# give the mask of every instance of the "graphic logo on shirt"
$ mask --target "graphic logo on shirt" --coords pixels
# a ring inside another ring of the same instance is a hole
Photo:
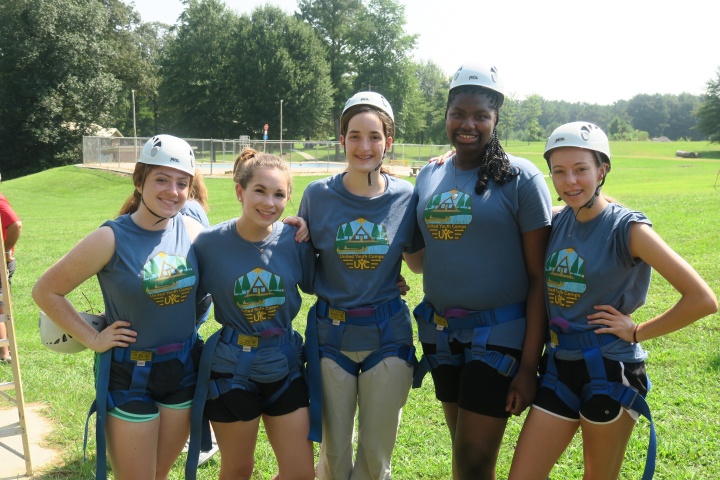
[[[438,240],[459,240],[467,228],[472,219],[472,196],[454,189],[447,192],[437,193],[430,198],[425,206],[423,216],[425,224],[433,239]]]
[[[286,301],[284,283],[280,276],[260,268],[256,268],[235,280],[233,296],[236,305],[250,323],[256,323],[271,319],[279,308]]]
[[[550,304],[566,308],[572,307],[586,290],[584,261],[573,249],[569,248],[552,253],[547,260],[545,268],[547,292]]]
[[[381,225],[372,223],[363,218],[358,219],[342,225],[338,228],[335,243],[335,251],[346,266],[352,270],[362,270],[375,269],[380,263],[389,250],[389,244],[386,229]]]
[[[173,305],[184,302],[191,291],[196,282],[196,274],[185,257],[172,255],[160,252],[143,266],[143,288],[147,295],[160,307]]]

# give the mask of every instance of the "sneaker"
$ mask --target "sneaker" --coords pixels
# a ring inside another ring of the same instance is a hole
[[[214,432],[212,432],[212,446],[210,450],[206,452],[201,451],[199,457],[198,466],[201,466],[209,461],[211,457],[215,455],[219,450],[217,442],[215,438]]]
[[[211,457],[216,454],[219,450],[215,436],[214,432],[212,432],[211,440],[212,442],[212,446],[210,450],[206,452],[201,451],[199,456],[198,467],[208,462]],[[189,439],[184,446],[183,452],[188,452],[189,448]]]

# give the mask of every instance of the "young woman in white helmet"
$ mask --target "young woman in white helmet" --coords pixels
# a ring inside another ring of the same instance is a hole
[[[346,172],[311,183],[304,193],[298,214],[307,221],[311,239],[318,256],[314,288],[319,302],[310,310],[305,340],[311,391],[311,436],[320,441],[318,400],[322,399],[322,440],[317,475],[322,480],[391,479],[391,459],[402,409],[410,390],[415,360],[410,314],[398,287],[403,252],[409,248],[412,237],[412,187],[410,183],[388,174],[381,166],[385,154],[391,148],[394,132],[393,109],[383,96],[375,92],[359,92],[348,100],[341,116],[341,142],[349,164]],[[353,437],[356,409],[358,414],[357,454],[353,463]]]
[[[619,477],[626,446],[639,415],[647,416],[652,421],[645,397],[649,388],[644,361],[647,356],[639,342],[667,334],[717,311],[717,298],[702,278],[654,232],[646,216],[615,203],[600,192],[611,167],[611,157],[607,136],[595,125],[585,122],[575,122],[559,126],[548,139],[544,153],[556,191],[566,206],[555,215],[546,255],[545,276],[550,334],[544,357],[542,383],[520,435],[509,477],[520,480],[545,479],[578,430],[582,431],[585,478],[611,479]],[[675,305],[646,322],[636,324],[631,316],[646,302],[652,267],[682,295]],[[651,439],[643,480],[653,478],[655,438],[651,427]]]
[[[105,444],[107,448],[115,479],[165,479],[189,436],[190,408],[195,387],[198,360],[202,341],[198,340],[195,321],[198,267],[192,241],[203,227],[194,220],[178,214],[186,201],[193,181],[195,161],[192,149],[184,140],[168,135],[157,135],[144,145],[133,174],[134,192],[124,204],[117,219],[108,221],[87,236],[40,277],[33,289],[33,299],[54,323],[81,343],[96,352],[97,463],[96,478],[106,479]],[[65,296],[95,274],[98,279],[103,295],[108,326],[99,332],[84,321]]]
[[[504,95],[497,68],[467,63],[456,72],[450,86],[446,114],[447,135],[456,153],[444,162],[431,162],[420,171],[416,180],[418,234],[424,246],[422,261],[407,262],[413,271],[423,274],[425,299],[414,311],[423,352],[422,368],[431,370],[437,399],[441,401],[452,444],[453,479],[494,479],[498,453],[509,416],[520,414],[534,398],[537,384],[536,376],[547,326],[542,278],[545,247],[550,230],[551,200],[543,175],[530,161],[505,154],[498,139],[496,128]]]

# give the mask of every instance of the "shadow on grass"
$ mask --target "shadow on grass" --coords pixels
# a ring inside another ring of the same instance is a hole
[[[701,151],[695,152],[700,154],[700,158],[707,159],[720,159],[720,149],[716,150],[706,151]]]
[[[31,478],[43,480],[77,480],[84,479],[93,480],[95,477],[95,457],[88,457],[87,463],[80,459],[50,467],[43,468],[42,473],[36,474]]]
[[[709,366],[711,371],[720,371],[720,354],[717,355],[711,359]]]

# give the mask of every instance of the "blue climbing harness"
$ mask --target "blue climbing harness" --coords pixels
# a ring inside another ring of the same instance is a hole
[[[525,302],[485,310],[471,311],[455,308],[447,310],[441,314],[435,311],[433,306],[426,299],[414,309],[413,314],[417,322],[421,342],[434,343],[436,347],[436,353],[423,355],[413,380],[413,388],[420,388],[425,374],[441,365],[461,366],[470,361],[481,361],[492,367],[502,375],[511,377],[516,374],[518,367],[517,359],[510,355],[487,349],[487,342],[493,326],[510,321],[525,317],[526,313]],[[450,346],[453,332],[463,329],[473,329],[471,346],[462,353],[452,354]]]
[[[308,384],[310,389],[310,440],[317,442],[322,441],[320,358],[330,358],[348,373],[356,377],[361,373],[370,370],[385,358],[398,357],[416,368],[418,364],[415,354],[415,346],[400,343],[390,323],[390,319],[407,307],[399,296],[390,301],[374,307],[346,309],[332,307],[325,300],[319,299],[308,313],[307,326],[305,338],[305,355],[307,363]],[[346,325],[365,326],[376,325],[379,331],[380,339],[380,347],[360,362],[356,362],[341,352],[340,347]],[[331,325],[324,344],[319,346],[317,326],[318,321]]]
[[[263,405],[270,405],[285,392],[292,382],[303,375],[294,339],[300,335],[292,329],[269,329],[257,336],[243,334],[228,326],[224,326],[209,338],[204,347],[199,366],[197,385],[193,401],[191,416],[191,432],[185,471],[185,480],[195,480],[198,466],[200,451],[210,450],[209,423],[204,414],[204,409],[207,398],[215,399],[233,389],[238,388],[252,392],[258,392],[257,386],[250,378],[255,358],[259,350],[268,347],[279,347],[287,358],[288,374],[282,387],[263,401]],[[219,342],[239,347],[242,351],[232,377],[211,379],[211,368],[215,350]]]
[[[107,479],[107,468],[105,426],[107,412],[130,401],[154,402],[147,389],[152,365],[176,359],[183,363],[183,373],[180,387],[192,387],[196,380],[194,363],[191,357],[191,353],[198,337],[196,332],[184,342],[144,350],[116,347],[97,355],[95,364],[96,374],[96,397],[90,408],[86,421],[83,448],[85,462],[88,437],[89,419],[96,412],[96,480],[103,480]],[[134,367],[130,385],[128,390],[117,390],[109,391],[109,383],[112,361],[119,363],[133,363]]]
[[[656,449],[657,445],[655,429],[649,406],[644,397],[639,391],[632,387],[618,382],[612,382],[608,380],[603,360],[602,347],[619,340],[617,336],[610,334],[597,334],[593,331],[573,334],[565,334],[551,331],[551,347],[547,350],[548,362],[547,369],[542,378],[541,386],[551,389],[567,406],[575,411],[580,411],[582,405],[595,395],[605,395],[617,401],[623,408],[635,410],[650,421],[650,438],[645,466],[642,480],[649,480],[653,478],[656,461]],[[570,351],[574,350],[582,352],[590,380],[582,389],[580,397],[576,396],[558,377],[555,355],[560,350]],[[648,392],[651,386],[648,378]]]

